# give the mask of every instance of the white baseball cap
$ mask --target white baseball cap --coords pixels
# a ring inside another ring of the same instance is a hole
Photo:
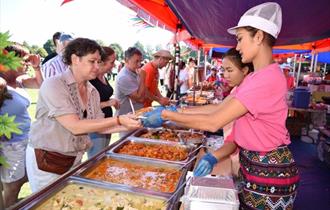
[[[281,8],[279,4],[274,2],[268,2],[261,4],[251,8],[242,15],[237,25],[237,26],[230,28],[226,31],[231,34],[235,36],[237,28],[249,26],[259,29],[271,35],[275,38],[277,38],[280,32],[282,24],[282,13]]]

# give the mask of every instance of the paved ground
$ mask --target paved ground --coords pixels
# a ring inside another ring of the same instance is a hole
[[[330,168],[326,164],[322,162],[317,158],[316,145],[303,142],[300,139],[294,138],[292,140],[292,144],[289,146],[291,150],[298,165],[301,179],[300,181],[300,185],[298,189],[298,193],[295,204],[294,209],[297,210],[330,210]]]

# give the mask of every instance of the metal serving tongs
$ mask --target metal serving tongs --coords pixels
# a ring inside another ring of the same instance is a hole
[[[164,205],[169,203],[173,198],[177,196],[177,195],[185,185],[189,183],[192,177],[189,177],[186,181],[181,184],[177,189],[170,197],[171,198],[169,198],[163,202]]]
[[[202,144],[203,145],[201,145],[188,154],[188,158],[191,154],[193,154],[197,151],[202,148],[206,148],[206,146]]]
[[[182,145],[186,145],[187,144],[187,140],[183,138],[181,133],[179,131],[177,134],[179,141],[180,144]]]
[[[129,98],[128,97],[131,108],[133,114],[135,115],[136,114],[135,109],[133,105],[132,100]],[[138,119],[145,119],[148,117],[140,116],[135,117]]]

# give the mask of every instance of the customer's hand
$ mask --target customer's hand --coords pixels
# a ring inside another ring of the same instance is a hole
[[[132,114],[127,114],[125,115],[120,115],[119,118],[120,124],[125,127],[129,130],[131,130],[136,129],[141,127],[142,125],[140,121],[141,120],[138,120],[136,116]]]
[[[140,77],[143,82],[146,76],[146,73],[144,69],[140,68],[139,69],[138,68],[136,72]]]
[[[177,112],[177,107],[173,105],[169,106],[167,106],[166,105],[165,110],[175,112]]]
[[[203,156],[201,160],[199,162],[193,173],[194,173],[194,176],[205,176],[212,172],[214,166],[218,161],[211,153],[207,153],[207,154]]]
[[[31,54],[28,56],[28,60],[32,67],[35,69],[40,67],[40,64],[41,60],[40,55],[36,54]]]
[[[166,109],[165,108],[164,106],[154,108],[152,111],[148,112],[146,112],[143,116],[143,117],[147,117],[142,119],[142,123],[144,127],[148,127],[153,128],[161,127],[164,122],[164,121],[161,116],[162,111]]]
[[[109,101],[109,106],[113,106],[115,109],[119,109],[120,108],[120,104],[119,100],[112,98],[110,98]]]
[[[169,98],[165,97],[161,97],[158,102],[163,106],[169,105],[170,103],[170,102]]]

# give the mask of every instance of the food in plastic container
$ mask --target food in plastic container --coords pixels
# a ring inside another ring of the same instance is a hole
[[[184,210],[193,210],[206,209],[215,210],[219,209],[224,210],[238,210],[239,206],[238,196],[232,178],[228,177],[215,177],[208,176],[204,177],[193,177],[186,187],[184,196],[181,199],[184,205]],[[193,176],[190,172],[187,177]]]

